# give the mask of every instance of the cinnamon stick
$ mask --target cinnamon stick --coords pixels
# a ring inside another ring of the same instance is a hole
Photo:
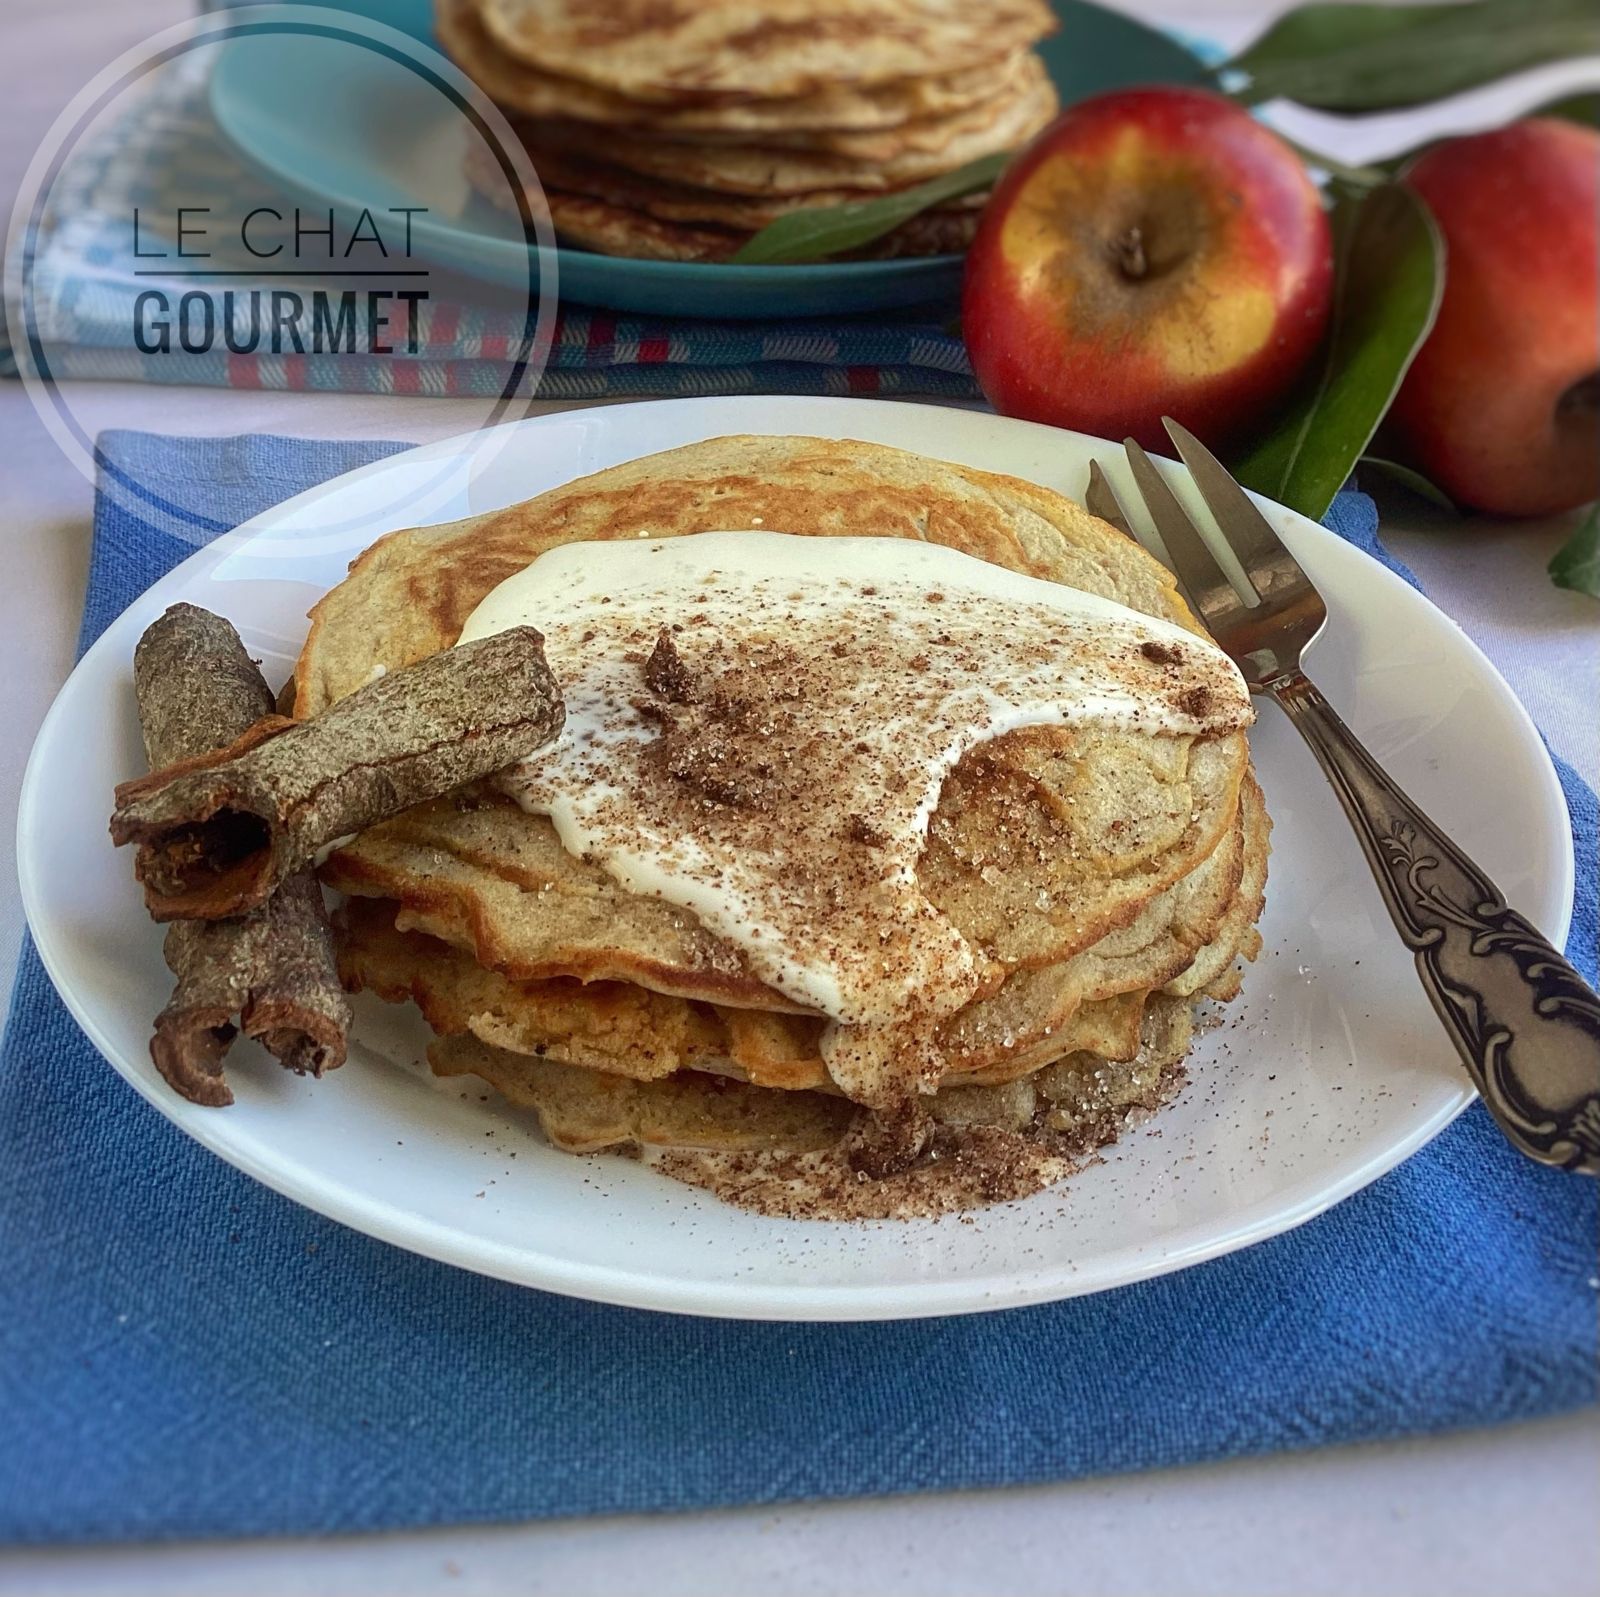
[[[511,765],[551,740],[562,726],[563,708],[536,629],[521,627],[441,652],[371,682],[310,720],[292,723],[271,715],[258,720],[228,747],[177,762],[118,788],[110,830],[115,843],[137,845],[136,871],[155,919],[213,919],[239,915],[262,903],[281,879],[309,863],[321,848],[405,809]]]
[[[168,927],[163,956],[177,979],[172,997],[156,1019],[150,1054],[161,1074],[183,1097],[205,1105],[226,1106],[234,1097],[223,1076],[223,1057],[240,1029],[257,1039],[288,1068],[317,1075],[344,1062],[350,1015],[334,963],[329,925],[320,889],[309,871],[291,875],[261,907],[238,919],[210,922],[179,921]],[[155,768],[194,758],[235,739],[274,708],[270,690],[230,623],[198,607],[183,604],[172,607],[146,631],[135,651],[134,682],[147,758]]]

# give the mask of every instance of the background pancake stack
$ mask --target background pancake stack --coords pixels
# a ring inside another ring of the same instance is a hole
[[[1256,953],[1270,831],[1242,733],[1198,738],[1037,726],[977,746],[945,780],[917,876],[926,897],[960,930],[988,973],[982,992],[940,1030],[944,1069],[922,1161],[908,1169],[842,1185],[825,1207],[863,1215],[961,1208],[1049,1185],[1178,1088],[1195,1005],[1237,992],[1239,959]],[[871,1118],[834,1090],[819,1050],[823,1023],[759,981],[740,952],[683,909],[626,891],[600,867],[565,852],[548,818],[524,812],[490,785],[413,809],[365,832],[327,860],[323,879],[352,897],[342,916],[340,966],[347,985],[417,1004],[437,1035],[428,1057],[440,1075],[476,1074],[537,1115],[550,1141],[575,1153],[616,1146],[651,1151],[670,1172],[769,1211],[817,1212],[792,1162],[870,1154]],[[475,604],[494,586],[558,543],[637,536],[642,521],[659,537],[752,526],[829,535],[926,537],[1028,574],[1064,582],[1194,627],[1166,572],[1126,537],[1042,487],[868,444],[781,437],[716,439],[602,472],[500,512],[382,539],[318,606],[296,676],[296,714],[315,714],[374,674],[452,645]]]
[[[679,260],[726,260],[753,233],[792,210],[840,204],[916,185],[988,154],[1017,149],[1050,121],[1058,102],[1033,45],[1056,26],[1043,0],[705,0],[437,0],[438,33],[446,50],[506,114],[527,146],[557,232],[565,241],[608,254]],[[973,195],[917,215],[869,248],[874,255],[931,254],[964,248],[984,197]],[[504,177],[488,152],[476,147],[467,167],[477,187],[501,204],[509,200]]]

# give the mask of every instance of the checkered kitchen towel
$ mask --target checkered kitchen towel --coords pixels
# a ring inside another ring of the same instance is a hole
[[[495,305],[483,286],[439,274],[444,287],[420,306],[416,355],[229,354],[225,348],[181,358],[138,351],[130,337],[139,293],[164,287],[173,303],[190,283],[133,276],[135,208],[144,220],[137,246],[146,253],[174,242],[158,233],[181,205],[202,206],[225,193],[230,213],[283,203],[282,194],[253,173],[227,145],[207,108],[203,60],[171,65],[153,78],[138,102],[76,148],[52,192],[51,218],[31,246],[34,328],[7,327],[0,312],[0,375],[15,376],[24,339],[57,379],[110,379],[268,389],[498,397],[514,370],[506,357],[524,331],[522,309]],[[902,316],[764,323],[621,317],[580,307],[562,307],[538,398],[571,400],[757,392],[979,398],[952,310],[947,323]],[[273,287],[309,295],[310,285],[276,278]]]

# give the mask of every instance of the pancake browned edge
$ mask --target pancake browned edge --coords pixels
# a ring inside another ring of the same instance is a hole
[[[634,1152],[665,1173],[766,1213],[831,1219],[935,1214],[1028,1194],[1057,1181],[1178,1090],[1196,1016],[1239,992],[1239,963],[1258,952],[1270,828],[1242,732],[1201,738],[1032,727],[975,747],[944,782],[917,875],[924,893],[982,954],[996,979],[940,1030],[944,1080],[903,1124],[885,1127],[837,1095],[820,1060],[821,1022],[761,983],[737,950],[681,909],[627,893],[599,867],[566,853],[549,822],[484,789],[423,805],[366,831],[328,858],[323,879],[351,898],[341,917],[339,960],[345,983],[392,1001],[415,1000],[436,1035],[428,1057],[440,1076],[477,1075],[533,1114],[557,1148]],[[562,543],[754,528],[928,540],[1200,630],[1165,571],[1116,530],[1039,485],[853,440],[718,438],[601,472],[499,512],[381,539],[318,606],[296,676],[298,713],[314,714],[375,674],[452,644],[475,605],[500,581]]]
[[[1055,23],[1041,0],[1006,0],[979,25],[951,0],[743,0],[737,5],[708,0],[638,9],[616,0],[605,23],[553,0],[436,0],[437,29],[444,48],[510,119],[538,174],[543,193],[517,193],[488,146],[472,141],[466,169],[473,186],[499,208],[547,214],[562,241],[608,255],[688,261],[722,261],[778,216],[895,192],[955,170],[980,157],[1020,148],[1049,122],[1058,107],[1055,92],[1033,46]],[[980,194],[912,217],[857,256],[874,258],[959,252],[970,241]]]
[[[693,190],[668,182],[656,183],[590,162],[577,187],[563,187],[574,167],[548,151],[539,153],[540,189],[516,191],[487,147],[475,143],[466,156],[465,169],[475,188],[495,207],[528,218],[546,217],[562,242],[598,253],[641,259],[699,262],[726,262],[767,222],[811,203],[811,196],[766,201]],[[841,259],[878,260],[965,252],[975,233],[980,205],[964,200],[926,209],[866,245],[842,255]],[[860,196],[840,191],[824,203],[842,203]],[[616,195],[649,195],[648,203]],[[732,220],[743,209],[745,220]]]

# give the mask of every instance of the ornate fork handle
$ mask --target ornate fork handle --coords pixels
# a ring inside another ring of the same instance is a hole
[[[1556,949],[1506,903],[1490,879],[1397,787],[1303,673],[1296,671],[1270,684],[1270,689],[1315,753],[1354,827],[1397,928],[1414,954],[1421,981],[1487,1106],[1511,1141],[1530,1157],[1552,1165],[1600,1175],[1600,1000]]]

